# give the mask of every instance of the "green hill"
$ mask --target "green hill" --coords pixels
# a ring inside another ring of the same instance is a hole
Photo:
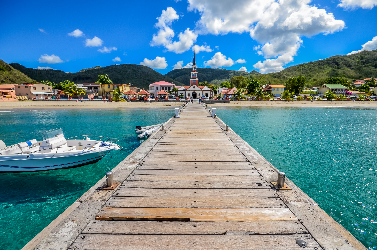
[[[305,75],[307,85],[312,86],[321,86],[327,78],[334,77],[343,77],[350,81],[360,79],[375,77],[377,76],[377,49],[372,51],[365,51],[351,55],[335,56],[325,59],[289,67],[279,72],[266,74],[265,79],[267,81],[271,81],[274,83],[285,83],[286,80],[291,77],[296,77],[300,75]]]
[[[209,83],[217,85],[226,80],[230,80],[234,76],[250,76],[260,80],[262,84],[284,84],[289,77],[296,77],[301,74],[306,77],[306,82],[308,86],[319,86],[323,84],[328,77],[344,77],[348,80],[352,80],[375,77],[377,76],[377,50],[373,51],[364,51],[353,55],[335,56],[325,59],[289,67],[277,73],[261,74],[255,71],[249,73],[240,71],[235,71],[222,69],[198,68],[198,77],[200,82],[206,81]],[[134,86],[147,89],[150,84],[161,80],[173,83],[177,85],[189,85],[191,68],[176,69],[168,72],[165,76],[148,67],[140,65],[130,64],[115,65],[104,67],[97,66],[92,68],[84,69],[76,73],[68,73],[58,70],[41,70],[28,68],[16,63],[12,63],[11,66],[30,77],[20,82],[31,82],[31,78],[39,82],[43,80],[48,80],[57,83],[69,80],[78,83],[92,83],[97,81],[98,75],[107,74],[114,83],[119,84],[126,84],[130,83]],[[10,78],[12,74],[3,74],[8,71],[5,65],[0,70],[2,74]],[[15,79],[20,78],[19,73],[15,72]]]
[[[221,82],[230,80],[233,76],[247,76],[251,74],[256,75],[260,73],[254,71],[250,73],[239,71],[221,69],[201,68],[197,68],[199,82],[207,81],[208,83],[215,84],[220,84]],[[183,83],[183,85],[190,85],[190,74],[193,68],[184,68],[180,69],[176,69],[169,72],[165,75],[177,81]]]
[[[14,84],[31,83],[33,80],[23,73],[18,70],[15,69],[11,66],[4,62],[5,61],[0,60],[0,84]]]
[[[73,81],[75,83],[93,83],[97,81],[99,75],[107,74],[112,81],[117,84],[127,84],[131,83],[134,86],[141,88],[147,89],[150,84],[158,81],[162,81],[172,82],[179,85],[180,83],[164,75],[163,75],[148,67],[140,65],[131,64],[113,65],[105,67],[95,67],[87,69],[84,69],[76,73],[68,73],[58,70],[41,70],[28,68],[16,63],[11,63],[12,66],[39,82],[43,80],[48,80],[57,83],[67,80]]]

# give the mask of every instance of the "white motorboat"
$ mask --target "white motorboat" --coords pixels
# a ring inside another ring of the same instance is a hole
[[[140,139],[147,138],[155,132],[160,128],[161,128],[162,124],[158,124],[158,125],[147,126],[145,127],[137,126],[135,130],[136,134],[138,134],[138,136],[136,136]]]
[[[42,141],[38,141],[35,139],[6,147],[3,141],[0,140],[0,172],[14,172],[37,171],[44,171],[48,170],[75,167],[96,162],[106,155],[109,151],[121,149],[118,145],[109,141],[102,141],[92,140],[87,137],[83,140],[77,139],[66,139],[61,129],[44,132],[44,137]]]

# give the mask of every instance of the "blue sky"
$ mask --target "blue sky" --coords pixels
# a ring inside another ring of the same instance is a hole
[[[182,0],[158,1],[154,0],[128,1],[69,1],[3,1],[0,13],[2,20],[0,32],[0,58],[8,63],[18,63],[30,68],[50,68],[70,72],[76,72],[82,69],[97,66],[103,67],[116,64],[143,64],[165,74],[175,68],[190,67],[195,49],[197,66],[246,71],[256,70],[262,73],[275,72],[290,66],[321,59],[336,55],[345,55],[363,50],[372,50],[377,48],[377,11],[376,0],[243,0]]]

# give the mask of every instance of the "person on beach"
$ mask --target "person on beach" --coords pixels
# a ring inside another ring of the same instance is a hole
[[[201,98],[199,98],[199,105],[201,102]]]

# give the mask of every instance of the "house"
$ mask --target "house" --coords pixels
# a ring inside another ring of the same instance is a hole
[[[120,89],[120,93],[122,93],[121,90],[127,90],[129,87],[129,85],[123,84],[101,84],[100,82],[100,87],[98,93],[99,96],[102,96],[107,98],[111,98],[113,97],[113,93],[115,89],[119,88]]]
[[[172,91],[172,89],[176,87],[175,84],[170,83],[163,81],[158,81],[160,82],[156,82],[149,85],[149,90],[150,96],[155,97],[159,96],[158,95],[158,92],[163,91],[161,90],[168,92],[168,91]]]
[[[99,91],[100,85],[99,83],[83,83],[82,85],[87,88],[86,91],[87,96],[88,94],[92,94],[97,95],[98,91]]]
[[[195,53],[194,51],[194,55],[192,68],[190,80],[190,86],[184,86],[178,87],[178,96],[180,97],[191,98],[197,99],[202,97],[206,97],[208,98],[213,97],[213,90],[210,88],[206,86],[199,86],[198,83],[197,68],[195,60]]]
[[[129,82],[129,89],[137,93],[141,90],[140,88],[136,87],[131,87]]]
[[[344,86],[340,84],[323,84],[319,89],[319,94],[325,95],[324,94],[328,91],[330,91],[334,93],[335,94],[341,94],[345,95],[347,88]]]
[[[264,89],[267,93],[271,94],[275,97],[281,97],[282,93],[286,90],[286,87],[283,85],[267,85]]]
[[[9,84],[2,84],[4,85],[0,85],[0,101],[17,101],[15,90],[15,85]]]
[[[16,96],[27,96],[29,100],[30,99],[45,99],[53,96],[53,94],[52,87],[48,85],[44,84],[22,84],[20,85],[15,85],[15,88]]]
[[[355,82],[353,83],[356,88],[358,88],[365,84],[365,82]]]

